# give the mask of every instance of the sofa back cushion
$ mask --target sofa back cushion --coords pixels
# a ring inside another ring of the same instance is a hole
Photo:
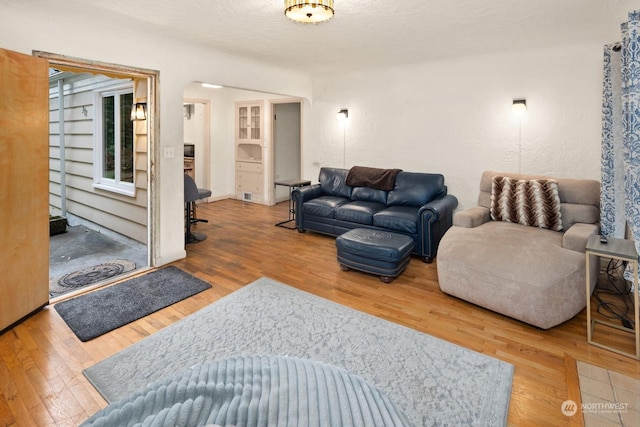
[[[348,173],[348,169],[328,168],[324,167],[320,169],[319,178],[319,182],[324,195],[350,198],[351,196],[352,188],[346,184],[346,178]]]
[[[366,187],[352,187],[351,199],[355,201],[368,201],[381,203],[386,205],[387,201],[387,191]]]
[[[560,201],[563,229],[567,230],[575,223],[587,223],[594,224],[599,222],[600,212],[600,184],[597,180],[585,179],[557,178],[541,175],[522,174],[491,171],[485,171],[482,176],[480,184],[480,192],[478,202],[479,205],[489,209],[491,208],[491,195],[493,176],[504,176],[518,180],[545,179],[554,179],[558,184],[558,194]]]
[[[394,189],[389,192],[387,196],[387,205],[390,206],[398,205],[403,206],[421,206],[446,193],[446,188],[444,184],[444,176],[440,174],[417,173],[407,172],[398,172],[395,183]]]
[[[517,180],[501,176],[494,176],[492,182],[490,214],[492,220],[518,223],[524,225],[559,231],[563,230],[557,181],[549,179]]]

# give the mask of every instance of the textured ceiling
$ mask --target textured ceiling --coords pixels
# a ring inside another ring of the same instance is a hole
[[[625,20],[627,12],[639,7],[638,0],[334,0],[336,15],[332,20],[318,25],[307,25],[291,22],[283,14],[283,0],[69,0],[54,2],[46,0],[2,0],[17,7],[39,4],[44,8],[54,7],[73,19],[91,19],[112,28],[121,25],[141,27],[152,37],[157,33],[268,63],[305,72],[338,72],[348,69],[380,67],[403,63],[421,62],[453,57],[566,44],[611,42],[618,40],[619,24]]]

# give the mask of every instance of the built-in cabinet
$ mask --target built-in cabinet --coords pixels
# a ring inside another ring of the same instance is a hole
[[[249,102],[239,102],[235,104],[235,118],[236,126],[235,138],[236,160],[236,197],[242,201],[263,202],[264,187],[263,149],[264,145],[263,106],[263,101],[251,101]]]

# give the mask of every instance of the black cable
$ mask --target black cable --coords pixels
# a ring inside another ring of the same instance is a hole
[[[630,328],[634,328],[634,322],[628,315],[630,309],[629,298],[631,287],[624,278],[623,274],[616,274],[621,268],[624,272],[625,263],[621,261],[615,261],[611,259],[603,273],[606,275],[608,283],[611,289],[603,288],[598,282],[594,290],[594,296],[598,302],[597,312],[604,317],[611,320],[620,320],[623,326]],[[601,295],[617,296],[624,306],[618,302],[604,300]],[[622,289],[619,285],[621,281],[623,285]]]

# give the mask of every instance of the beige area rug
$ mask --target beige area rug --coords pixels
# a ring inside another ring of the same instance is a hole
[[[577,361],[582,404],[581,409],[586,427],[595,426],[601,427],[614,426],[640,426],[640,380],[620,373],[583,362]]]

